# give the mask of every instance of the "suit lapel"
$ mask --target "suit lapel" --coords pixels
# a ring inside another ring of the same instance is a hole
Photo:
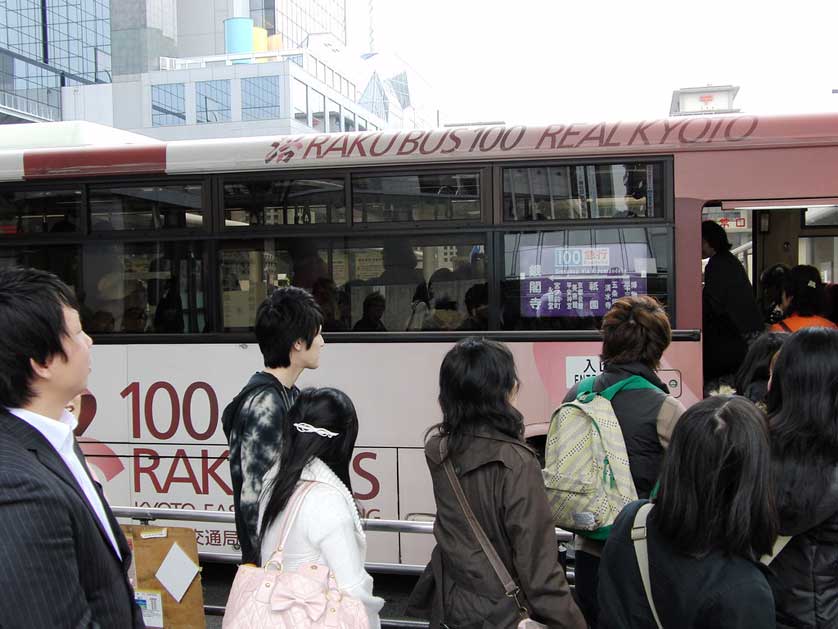
[[[97,493],[102,504],[112,532],[116,541],[122,560],[123,567],[127,572],[131,557],[131,551],[119,524],[115,517],[105,496],[101,485],[93,479],[84,456],[77,441],[74,436],[74,450],[77,456],[82,463],[86,473]],[[97,524],[99,522],[98,517],[96,517]],[[110,539],[107,544],[110,546]],[[100,525],[100,529],[104,533]]]
[[[6,411],[1,411],[0,416],[0,430],[9,437],[18,441],[22,447],[34,453],[41,464],[68,486],[79,498],[91,516],[111,553],[119,562],[119,558],[99,518],[73,475],[61,457],[41,433],[24,421],[12,415]],[[114,518],[102,493],[96,488],[110,521]],[[117,531],[119,530],[118,525],[113,535],[118,539]],[[78,454],[78,445],[74,444]],[[111,529],[115,525],[111,521]]]

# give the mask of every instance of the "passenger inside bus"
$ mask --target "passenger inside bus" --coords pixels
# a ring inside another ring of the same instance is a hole
[[[731,246],[724,229],[717,221],[705,220],[702,224],[702,257],[709,258],[705,270],[703,296],[703,328],[704,332],[703,353],[704,374],[705,382],[733,374],[738,369],[747,351],[748,341],[760,334],[764,328],[762,317],[755,300],[751,283],[743,266],[731,252]]]
[[[340,299],[342,292],[339,292],[333,280],[327,277],[321,277],[316,280],[312,288],[312,295],[320,307],[323,314],[323,332],[344,332],[350,329],[341,319],[341,314]]]
[[[825,303],[824,287],[818,269],[810,265],[796,265],[784,278],[782,294],[782,304],[784,317],[770,328],[773,331],[793,332],[804,327],[836,327],[835,323],[824,317]]]
[[[425,280],[421,271],[416,268],[418,260],[412,248],[405,240],[391,240],[384,244],[382,261],[384,269],[379,277],[373,283],[396,284],[406,284],[415,285]]]
[[[382,321],[386,308],[386,299],[380,292],[376,291],[371,293],[364,299],[363,306],[363,317],[357,322],[353,328],[354,331],[363,332],[386,332],[387,330]]]
[[[760,306],[765,322],[770,325],[776,323],[783,318],[782,293],[784,280],[790,270],[787,265],[780,263],[767,268],[760,276],[760,283],[761,291]]]
[[[475,284],[466,291],[465,298],[465,304],[468,312],[468,316],[460,325],[457,329],[464,331],[475,331],[488,330],[488,283]]]

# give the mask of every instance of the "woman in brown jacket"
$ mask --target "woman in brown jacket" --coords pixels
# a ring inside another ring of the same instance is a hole
[[[503,343],[468,337],[448,352],[441,365],[439,401],[444,421],[430,430],[424,451],[432,477],[437,510],[434,532],[437,544],[424,575],[420,579],[411,597],[411,613],[430,617],[430,628],[479,629],[515,627],[521,618],[516,602],[508,596],[471,529],[447,477],[440,452],[440,439],[447,438],[448,455],[472,511],[520,590],[519,598],[532,618],[552,628],[582,629],[587,626],[569,591],[565,575],[559,563],[557,543],[536,454],[522,441],[523,418],[513,405],[518,383],[513,357]]]

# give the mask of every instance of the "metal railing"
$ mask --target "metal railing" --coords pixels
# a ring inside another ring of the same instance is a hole
[[[203,522],[219,524],[235,524],[235,517],[233,513],[179,509],[163,509],[117,506],[111,508],[116,517],[127,518],[146,524],[158,520]],[[433,534],[433,522],[424,522],[403,520],[361,519],[363,529],[372,532],[414,533]],[[380,574],[394,574],[412,576],[419,576],[425,569],[425,565],[366,562],[365,566],[368,572]],[[240,553],[199,552],[199,560],[208,562],[238,564],[241,559]],[[381,618],[382,627],[426,628],[430,625],[424,621],[416,621],[389,619]],[[205,605],[204,610],[206,615],[223,616],[224,606]],[[557,542],[570,542],[574,534],[556,527]],[[566,574],[569,584],[573,584],[575,573],[569,570]]]

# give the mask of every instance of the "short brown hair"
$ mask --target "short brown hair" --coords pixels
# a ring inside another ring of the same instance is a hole
[[[601,358],[605,364],[618,363],[640,362],[655,370],[659,365],[662,354],[671,342],[671,329],[668,317],[660,303],[653,297],[643,295],[619,298],[604,317],[602,323],[603,344]]]

